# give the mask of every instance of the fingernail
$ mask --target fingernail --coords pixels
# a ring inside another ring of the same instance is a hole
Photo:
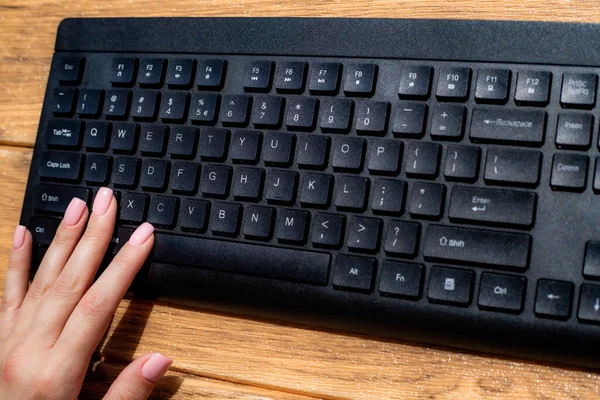
[[[15,230],[13,238],[13,247],[14,249],[18,249],[22,247],[24,243],[25,239],[26,231],[26,227],[22,225],[18,225]]]
[[[100,216],[104,215],[107,211],[111,203],[113,196],[112,197],[113,191],[108,188],[101,188],[98,192],[94,201],[92,211],[94,215]]]
[[[149,222],[145,222],[137,228],[131,236],[128,242],[133,245],[140,245],[146,242],[152,234],[154,230],[154,228]]]
[[[82,200],[78,198],[73,198],[68,206],[63,218],[63,222],[65,225],[72,226],[77,224],[81,219],[83,215],[86,208],[86,203]]]
[[[151,382],[155,382],[159,380],[166,372],[174,361],[166,357],[159,353],[155,353],[148,359],[142,367],[141,372],[145,379]]]

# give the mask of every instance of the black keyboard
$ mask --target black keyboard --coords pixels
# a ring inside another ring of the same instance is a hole
[[[44,253],[71,198],[78,197],[90,203],[101,185],[113,187],[120,205],[119,219],[108,259],[117,252],[137,225],[147,220],[156,227],[155,246],[146,268],[139,274],[134,293],[296,323],[584,366],[598,366],[600,329],[600,163],[597,89],[600,70],[600,26],[522,22],[310,19],[164,19],[69,19],[60,23],[21,220],[34,233],[36,264]]]

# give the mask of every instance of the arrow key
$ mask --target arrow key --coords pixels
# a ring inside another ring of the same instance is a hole
[[[339,247],[342,241],[343,234],[343,230],[345,223],[345,217],[341,215],[321,213],[318,213],[315,218],[313,223],[312,238],[312,242],[315,247]]]
[[[376,252],[379,247],[380,238],[382,226],[382,222],[380,219],[360,217],[353,217],[350,221],[348,229],[348,236],[347,245],[351,250],[365,252]]]
[[[545,279],[540,279],[537,284],[537,288],[534,311],[537,317],[559,319],[567,319],[570,315],[574,285],[570,282]]]
[[[586,284],[582,284],[580,291],[578,317],[580,321],[585,322],[600,324],[600,285]]]

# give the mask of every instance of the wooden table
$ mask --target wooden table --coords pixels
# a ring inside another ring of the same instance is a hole
[[[85,398],[100,398],[116,375],[131,359],[145,351],[160,351],[176,359],[172,370],[159,385],[153,398],[168,399],[215,398],[238,399],[381,399],[430,398],[458,399],[473,398],[600,398],[600,376],[591,372],[480,355],[280,325],[273,323],[159,304],[124,300],[119,308],[106,339],[100,346],[96,362],[91,366],[84,386]],[[358,17],[505,19],[600,22],[600,3],[596,0],[512,0],[508,1],[474,0],[363,0],[345,1],[217,0],[189,1],[140,0],[87,2],[78,0],[0,0],[0,277],[4,278],[14,225],[18,222],[58,22],[65,17],[135,16],[335,16]]]

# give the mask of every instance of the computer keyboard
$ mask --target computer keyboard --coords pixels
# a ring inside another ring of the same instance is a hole
[[[73,196],[90,202],[101,185],[114,188],[119,204],[119,219],[107,262],[127,240],[134,227],[147,220],[156,227],[155,246],[146,268],[140,273],[133,293],[277,320],[379,336],[591,367],[598,367],[600,328],[600,168],[597,89],[600,70],[600,26],[519,22],[261,18],[67,19],[59,27],[21,219],[33,233],[37,266]]]

